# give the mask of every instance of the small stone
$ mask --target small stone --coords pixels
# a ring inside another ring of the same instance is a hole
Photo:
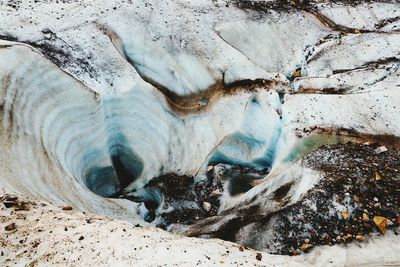
[[[346,240],[351,238],[354,237],[350,234],[347,234],[343,236],[342,239],[346,241]]]
[[[256,259],[259,261],[263,260],[262,259],[262,254],[261,253],[257,253],[256,255]]]
[[[372,199],[376,202],[379,202],[379,199],[376,197],[375,197]]]
[[[70,211],[74,209],[70,206],[66,206],[61,209],[65,211]]]
[[[5,230],[8,231],[12,231],[16,229],[16,224],[14,223],[12,223],[10,224],[6,226],[5,225]]]
[[[211,172],[214,168],[215,167],[211,165],[207,167],[207,172]]]
[[[369,221],[369,216],[365,213],[363,213],[362,217],[363,221]]]
[[[384,146],[382,146],[377,148],[373,151],[377,154],[380,154],[388,151],[388,149]]]
[[[203,202],[203,206],[204,210],[208,212],[209,211],[211,210],[211,204],[208,202]]]
[[[222,192],[218,189],[215,190],[209,195],[214,196],[221,196],[222,194]]]
[[[80,241],[84,239],[84,236],[80,236],[78,240]]]
[[[380,181],[382,179],[380,175],[377,173],[375,173],[375,179],[376,181]]]

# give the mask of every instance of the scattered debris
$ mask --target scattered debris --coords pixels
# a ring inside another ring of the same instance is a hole
[[[393,148],[382,154],[375,154],[376,144],[367,145],[352,143],[325,145],[305,156],[302,161],[305,166],[322,172],[324,177],[317,185],[308,192],[302,200],[279,211],[271,216],[247,222],[240,227],[246,227],[246,232],[257,231],[257,235],[251,236],[236,235],[229,241],[235,241],[257,250],[265,250],[273,254],[296,255],[302,252],[306,253],[320,245],[335,245],[339,243],[359,242],[367,240],[370,235],[377,234],[383,234],[387,231],[396,229],[399,225],[400,197],[399,199],[400,173],[396,170],[400,164],[400,149]],[[376,180],[376,172],[381,176],[380,180]],[[225,236],[215,236],[223,238]]]
[[[6,232],[7,231],[12,231],[16,229],[16,224],[14,223],[12,223],[8,225],[5,227]]]
[[[256,259],[259,261],[263,260],[262,259],[262,254],[261,253],[257,253],[256,255]]]

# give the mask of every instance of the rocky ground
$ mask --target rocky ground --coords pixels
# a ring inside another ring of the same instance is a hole
[[[321,171],[325,174],[323,180],[305,196],[301,201],[259,221],[247,226],[254,230],[254,235],[248,238],[247,245],[260,249],[265,248],[272,253],[292,255],[310,251],[315,246],[354,242],[363,242],[374,236],[385,235],[387,231],[392,231],[397,236],[399,232],[400,214],[400,150],[392,148],[385,152],[385,148],[380,149],[377,145],[347,143],[323,146],[305,157],[302,162],[307,166]]]
[[[293,255],[310,252],[316,246],[366,241],[373,236],[385,235],[388,230],[397,235],[399,231],[400,217],[400,150],[394,147],[388,149],[377,144],[358,144],[349,142],[345,144],[326,145],[307,155],[302,160],[302,165],[323,172],[323,178],[318,185],[308,192],[300,202],[286,207],[278,212],[243,224],[237,231],[236,235],[242,235],[238,240],[245,240],[244,245],[276,254]],[[217,215],[221,195],[225,189],[232,195],[248,191],[252,187],[251,182],[262,177],[263,173],[250,168],[220,164],[208,167],[207,180],[194,183],[193,177],[168,174],[155,178],[145,187],[148,192],[158,192],[163,203],[148,201],[144,203],[150,212],[144,219],[151,222],[166,230],[170,224],[193,224],[203,219]],[[275,192],[275,197],[283,200],[290,186],[286,190],[283,186],[281,193]],[[243,239],[243,229],[252,229],[244,231],[248,236]],[[232,189],[232,184],[240,188]],[[234,237],[227,240],[235,241]],[[141,199],[131,199],[137,202]]]

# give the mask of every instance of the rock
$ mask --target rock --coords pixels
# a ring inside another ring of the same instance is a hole
[[[221,196],[222,194],[222,192],[218,189],[217,189],[213,191],[210,195],[214,197],[215,196]]]
[[[84,236],[80,236],[78,240],[80,241],[84,239]]]
[[[74,209],[70,206],[66,206],[61,209],[65,211],[70,211]]]
[[[207,167],[207,173],[212,171],[214,168],[215,167],[211,165]]]
[[[256,259],[259,261],[263,260],[262,259],[262,254],[261,253],[257,253],[256,255]]]
[[[208,202],[203,202],[203,206],[204,210],[208,212],[209,211],[211,210],[211,204]]]
[[[377,154],[380,154],[388,151],[388,149],[384,146],[382,146],[377,148],[373,151]]]
[[[8,225],[5,227],[6,232],[7,231],[12,231],[16,229],[16,224],[14,223],[12,223]]]

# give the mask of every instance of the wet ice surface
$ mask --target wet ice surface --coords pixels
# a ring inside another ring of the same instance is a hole
[[[97,1],[77,3],[27,2],[0,5],[0,63],[0,93],[1,137],[0,146],[5,152],[0,155],[1,187],[58,203],[68,203],[78,208],[138,223],[150,222],[170,230],[191,235],[212,236],[216,233],[225,239],[236,240],[235,234],[254,247],[289,254],[299,247],[302,240],[292,240],[292,247],[268,248],[264,241],[248,240],[246,227],[225,237],[221,228],[227,225],[265,216],[311,198],[306,192],[325,185],[320,172],[300,164],[298,160],[318,146],[305,142],[315,129],[346,129],[355,135],[400,136],[399,103],[399,4],[394,2],[372,3],[336,1],[301,2],[277,1],[260,2],[246,1]]]

